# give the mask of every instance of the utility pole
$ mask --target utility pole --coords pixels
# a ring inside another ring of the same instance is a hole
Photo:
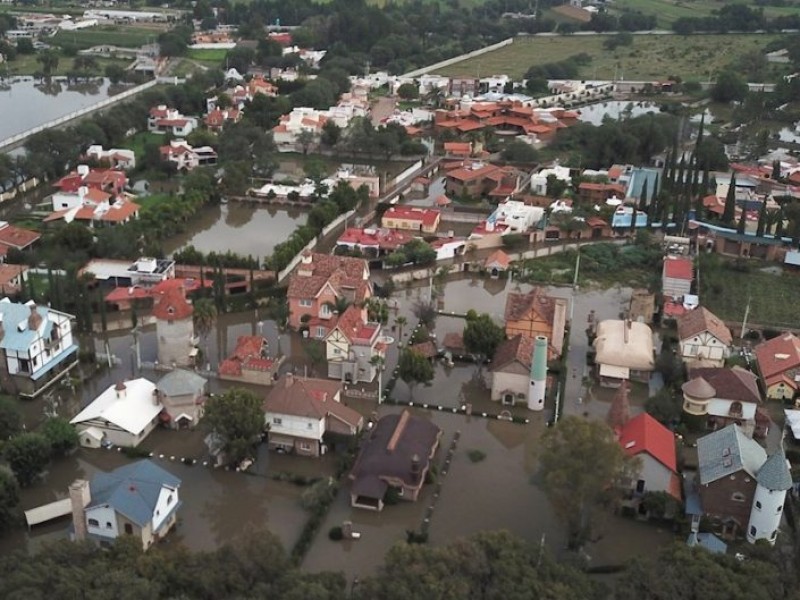
[[[743,340],[746,333],[747,318],[748,319],[751,303],[751,296],[749,296],[742,324],[742,330],[740,336]]]
[[[579,269],[580,265],[580,244],[577,247],[577,253],[575,269],[572,288],[572,295],[570,305],[570,315],[569,320],[571,325],[573,320],[577,286],[578,286]]]

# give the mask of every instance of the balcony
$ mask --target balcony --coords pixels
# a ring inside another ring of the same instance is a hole
[[[683,405],[683,411],[691,415],[699,416],[703,416],[708,414],[708,402],[694,400],[690,400],[685,398]]]

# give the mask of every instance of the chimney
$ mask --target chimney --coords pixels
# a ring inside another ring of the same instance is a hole
[[[69,487],[69,495],[71,506],[75,541],[82,541],[86,539],[87,533],[85,513],[85,507],[91,502],[91,494],[88,480],[77,479]]]
[[[126,387],[123,381],[119,381],[114,387],[116,394],[117,399],[121,400],[126,397]]]
[[[630,320],[626,318],[623,324],[624,341],[625,345],[629,343],[629,340]]]
[[[420,476],[421,466],[420,459],[418,454],[413,454],[411,461],[411,474],[414,481],[418,481]]]
[[[32,331],[37,331],[42,323],[42,316],[38,313],[36,305],[32,304],[30,307],[30,313],[28,321],[28,329]]]
[[[294,377],[292,373],[287,373],[285,376],[285,387],[288,388],[292,386],[294,382]]]
[[[156,406],[160,404],[159,395],[158,389],[154,389],[152,394],[152,398],[153,404],[154,405]]]

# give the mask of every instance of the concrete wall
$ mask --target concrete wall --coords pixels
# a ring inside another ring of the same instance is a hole
[[[187,366],[191,363],[190,352],[192,348],[192,339],[194,334],[192,317],[186,319],[171,321],[156,320],[156,328],[158,348],[158,361],[166,365]]]
[[[448,59],[436,63],[404,74],[400,77],[416,77],[451,65],[472,58],[479,56],[511,44],[514,42],[514,38],[507,39],[492,45],[470,52]]]

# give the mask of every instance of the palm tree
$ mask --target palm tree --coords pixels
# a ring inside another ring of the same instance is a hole
[[[376,367],[378,374],[378,392],[377,401],[378,405],[382,404],[382,384],[383,386],[382,376],[385,365],[385,358],[378,354],[376,354],[371,357],[369,362],[372,366]]]
[[[395,324],[398,328],[398,346],[401,346],[402,342],[403,329],[407,322],[407,318],[401,315],[395,318]]]
[[[208,357],[207,337],[215,325],[218,313],[216,306],[211,298],[200,298],[193,304],[193,321],[195,332],[200,335],[203,340],[204,348],[204,356]]]

